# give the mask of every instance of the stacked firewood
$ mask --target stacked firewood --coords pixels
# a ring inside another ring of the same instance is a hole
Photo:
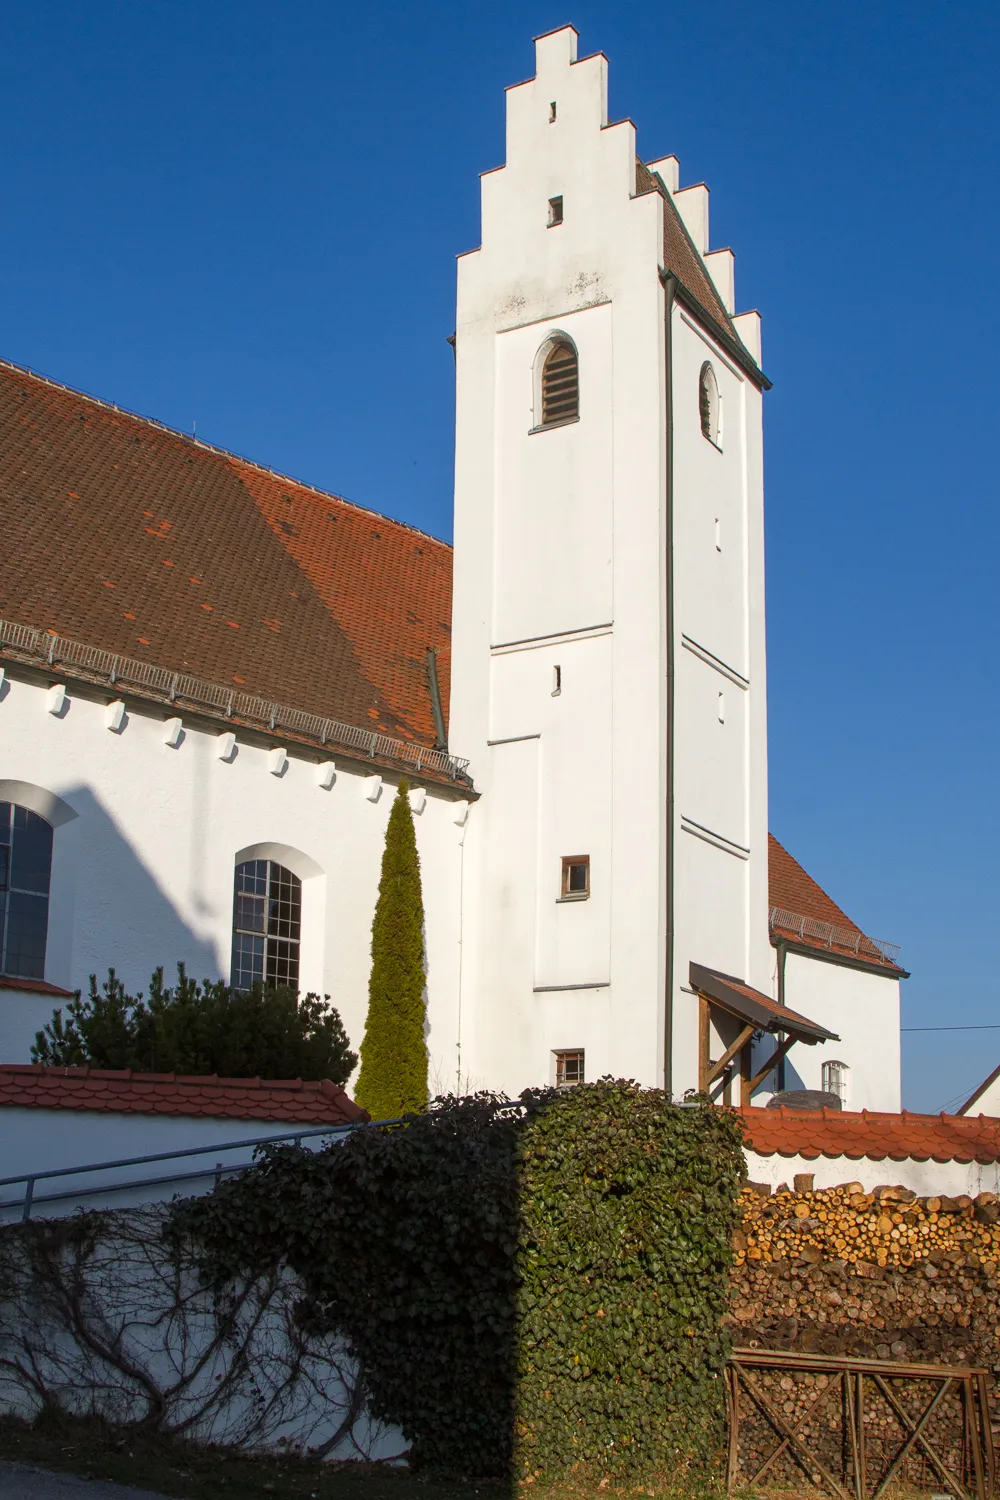
[[[749,1184],[740,1198],[741,1222],[735,1234],[728,1323],[735,1346],[984,1367],[991,1373],[1000,1358],[1000,1204],[996,1195],[919,1197],[905,1187],[884,1187],[869,1193],[857,1181],[814,1192],[809,1176],[797,1177],[792,1190]],[[755,1377],[780,1413],[796,1422],[824,1387],[825,1375],[779,1372]],[[877,1399],[867,1410],[865,1424],[872,1471],[899,1446],[899,1424],[887,1404]],[[802,1435],[832,1457],[842,1435],[839,1397],[829,1407],[823,1403]],[[955,1413],[940,1409],[927,1429],[957,1463]],[[766,1421],[756,1437],[752,1421],[746,1433],[748,1472],[753,1472],[752,1450],[759,1442],[762,1456],[770,1448]],[[905,1478],[940,1488],[939,1476],[922,1473],[923,1461],[915,1457],[906,1465]],[[916,1388],[903,1405],[920,1396]]]
[[[867,1193],[857,1181],[813,1191],[811,1177],[798,1177],[792,1191],[749,1184],[740,1198],[741,1222],[735,1236],[729,1312],[736,1344],[898,1358],[953,1358],[993,1367],[1000,1333],[1000,1204],[996,1195],[920,1197],[904,1187],[883,1187]]]

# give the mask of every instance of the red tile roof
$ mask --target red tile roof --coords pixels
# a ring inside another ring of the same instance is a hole
[[[72,1068],[0,1064],[0,1107],[12,1107],[280,1122],[308,1125],[341,1125],[369,1119],[368,1114],[350,1099],[343,1089],[329,1081],[241,1079]]]
[[[0,615],[115,652],[414,743],[431,746],[435,739],[425,649],[437,648],[443,701],[448,705],[452,555],[450,546],[423,533],[12,366],[0,362],[0,513],[6,550],[19,561],[0,575]]]
[[[837,930],[838,941],[831,941],[798,929],[785,922],[771,920],[771,941],[775,944],[783,940],[838,956],[870,961],[872,967],[902,975],[904,971],[897,964],[879,957],[880,949],[829,896],[770,832],[768,838],[769,864],[769,906],[775,911],[807,917]]]
[[[748,1148],[760,1156],[861,1159],[976,1162],[990,1164],[1000,1159],[1000,1118],[902,1113],[849,1112],[825,1109],[815,1111],[774,1108],[744,1107],[740,1112],[746,1124]]]

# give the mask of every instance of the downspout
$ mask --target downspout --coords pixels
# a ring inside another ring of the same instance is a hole
[[[777,946],[777,1002],[780,1007],[785,1007],[785,968],[787,953],[787,943],[779,942]],[[778,1065],[776,1083],[778,1092],[784,1090],[786,1085],[785,1058],[783,1056]],[[783,1037],[784,1033],[779,1033],[779,1042]]]
[[[674,928],[674,724],[675,690],[674,595],[673,446],[672,316],[677,281],[671,272],[660,272],[664,294],[665,405],[665,523],[666,657],[666,835],[665,839],[666,881],[663,1065],[664,1089],[668,1096],[672,1095],[674,960],[675,937]]]

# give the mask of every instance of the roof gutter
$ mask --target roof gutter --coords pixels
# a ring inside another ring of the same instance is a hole
[[[665,617],[666,677],[666,720],[665,939],[663,1042],[663,1089],[672,1098],[674,963],[675,959],[674,904],[675,785],[674,764],[675,676],[673,474],[674,441],[673,424],[672,337],[672,314],[679,283],[673,273],[660,271],[664,295],[665,423]]]

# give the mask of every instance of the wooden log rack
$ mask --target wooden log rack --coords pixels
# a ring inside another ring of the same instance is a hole
[[[969,1367],[745,1349],[734,1350],[726,1369],[728,1424],[727,1493],[761,1484],[784,1456],[791,1460],[811,1483],[843,1500],[877,1500],[893,1481],[903,1480],[907,1460],[919,1456],[933,1475],[935,1484],[958,1500],[991,1500],[995,1482],[994,1457],[985,1370]],[[826,1386],[792,1416],[785,1413],[781,1399],[762,1387],[764,1373],[826,1375]],[[875,1401],[892,1414],[899,1431],[894,1451],[875,1456],[866,1440],[866,1415]],[[803,1431],[820,1416],[828,1425],[833,1418],[841,1460],[838,1474],[809,1444]],[[741,1461],[741,1436],[751,1415],[775,1439],[769,1452],[746,1467]],[[941,1438],[928,1431],[932,1417],[944,1418],[949,1396],[954,1413],[947,1445],[963,1454],[959,1473],[941,1451]],[[914,1402],[914,1389],[919,1389],[919,1404]]]

